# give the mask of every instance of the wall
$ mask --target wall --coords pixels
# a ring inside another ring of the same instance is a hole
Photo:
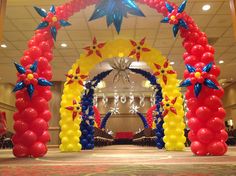
[[[13,92],[12,94],[13,86],[14,85],[8,84],[0,84],[0,110],[6,112],[7,124],[7,130],[13,132],[13,116],[15,109],[15,96]]]
[[[227,114],[226,116],[226,120],[232,119],[234,124],[234,128],[236,128],[236,83],[235,83],[231,85],[230,86],[225,88],[225,93],[223,99],[223,104]]]

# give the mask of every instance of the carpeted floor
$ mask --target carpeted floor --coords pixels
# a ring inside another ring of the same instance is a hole
[[[128,145],[121,145],[117,146],[110,146],[96,149],[92,151],[83,151],[79,153],[60,153],[58,149],[50,149],[46,157],[37,159],[30,158],[26,159],[18,159],[14,158],[9,150],[0,150],[0,176],[77,176],[94,176],[92,175],[105,176],[109,175],[116,176],[141,176],[145,175],[156,176],[236,176],[236,148],[229,148],[227,155],[218,157],[199,157],[193,156],[189,149],[183,152],[169,152],[162,150],[158,150],[153,147],[143,147]]]

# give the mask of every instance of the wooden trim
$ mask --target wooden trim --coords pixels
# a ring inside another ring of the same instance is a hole
[[[49,127],[49,130],[54,131],[60,130],[60,127]]]
[[[2,102],[0,102],[0,108],[7,110],[9,110],[15,112],[16,111],[16,107],[15,107],[11,105],[6,104]]]
[[[48,148],[59,148],[59,145],[47,145]]]
[[[233,25],[234,29],[233,29],[235,37],[236,40],[236,0],[230,0],[230,7],[232,15]]]
[[[6,10],[6,6],[7,0],[0,0],[0,41],[4,40],[3,39],[3,29],[4,21]]]

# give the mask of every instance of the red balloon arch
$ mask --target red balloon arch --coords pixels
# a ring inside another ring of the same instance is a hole
[[[198,70],[202,70],[204,66],[212,62],[213,65],[207,76],[221,89],[215,90],[203,86],[198,98],[195,97],[193,85],[189,87],[186,93],[187,105],[189,110],[187,114],[188,121],[188,125],[191,130],[189,136],[191,142],[191,149],[194,154],[199,155],[223,155],[227,150],[227,146],[225,142],[227,139],[227,134],[224,128],[224,118],[226,114],[223,108],[221,99],[224,93],[217,80],[220,73],[219,67],[215,65],[214,58],[214,48],[208,42],[206,34],[201,32],[190,16],[183,12],[182,17],[188,25],[188,30],[180,27],[180,36],[184,39],[182,44],[186,51],[183,55],[184,63],[192,66]],[[16,105],[17,111],[14,115],[14,128],[16,133],[13,138],[14,145],[13,154],[17,157],[43,157],[47,152],[47,143],[50,139],[48,131],[48,123],[51,118],[51,114],[49,110],[48,101],[51,99],[52,95],[49,87],[41,87],[35,84],[35,90],[31,100],[24,89],[16,92]],[[32,64],[37,60],[38,62],[38,76],[50,80],[52,79],[52,69],[50,63],[53,58],[53,51],[54,43],[52,35],[50,33],[50,25],[54,25],[57,30],[61,28],[59,20],[68,20],[69,17],[85,8],[98,2],[98,0],[71,0],[71,1],[55,8],[55,15],[57,20],[53,19],[53,15],[49,13],[42,21],[48,20],[49,26],[43,29],[36,30],[34,36],[28,41],[28,47],[20,61],[22,66],[29,69]],[[169,15],[168,11],[165,5],[166,0],[137,0],[140,4],[145,4],[154,9],[165,16]],[[190,73],[185,69],[184,76],[185,79],[190,78],[194,77],[194,73]],[[167,2],[175,8],[178,7],[173,3]],[[18,73],[18,81],[22,79]]]

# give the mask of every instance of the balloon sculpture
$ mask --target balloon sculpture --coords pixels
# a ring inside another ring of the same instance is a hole
[[[38,64],[37,72],[38,77],[49,81],[52,79],[51,65],[49,63],[53,58],[52,50],[56,39],[56,34],[61,27],[70,25],[67,21],[73,14],[93,4],[97,4],[96,9],[90,20],[106,16],[108,25],[114,23],[118,32],[123,18],[130,14],[143,16],[136,3],[131,0],[117,0],[116,3],[111,3],[111,0],[73,0],[57,7],[52,6],[48,13],[44,10],[39,8],[35,8],[39,15],[43,17],[42,21],[36,30],[34,36],[28,41],[28,48],[20,60],[20,64],[33,75],[24,77],[20,71],[18,75],[18,83],[16,90],[16,105],[17,111],[14,115],[14,126],[16,133],[13,138],[14,146],[13,152],[16,157],[40,157],[45,155],[47,151],[46,143],[49,141],[49,135],[47,129],[51,115],[49,111],[48,102],[51,98],[50,88],[47,86],[40,87],[41,82],[34,74],[30,68],[37,60]],[[190,79],[191,85],[187,82],[188,88],[186,95],[187,105],[189,110],[187,114],[190,130],[189,137],[192,143],[191,148],[192,152],[197,155],[223,155],[227,150],[227,146],[225,142],[227,139],[227,134],[224,128],[224,124],[225,110],[223,109],[221,99],[224,93],[217,80],[220,73],[219,67],[215,65],[214,58],[214,48],[208,42],[206,34],[201,32],[190,16],[184,11],[187,1],[185,0],[179,7],[174,4],[164,0],[136,0],[137,3],[145,4],[164,15],[162,22],[173,25],[173,32],[176,36],[178,32],[183,39],[183,46],[186,51],[183,55],[184,63],[197,71],[187,70],[183,73],[186,80]],[[128,56],[137,60],[141,60],[146,62],[154,72],[159,71],[156,75],[159,79],[164,97],[169,97],[163,100],[163,107],[168,108],[168,112],[164,118],[165,148],[168,150],[181,150],[185,147],[183,146],[182,129],[184,128],[183,119],[184,112],[180,109],[183,103],[175,73],[170,72],[171,66],[164,64],[165,61],[159,52],[152,48],[148,48],[144,42],[135,43],[122,40],[118,40],[114,42],[107,43],[104,47],[96,49],[101,52],[102,58],[93,53],[89,56],[83,55],[80,58],[68,73],[76,75],[75,71],[79,65],[83,74],[88,75],[89,71],[97,64],[106,58]],[[60,122],[63,132],[60,136],[62,140],[61,151],[78,151],[82,149],[79,143],[80,127],[80,122],[79,118],[71,119],[71,111],[64,108],[72,104],[74,98],[79,102],[83,86],[75,82],[66,86],[62,98],[60,113],[62,118]],[[203,69],[211,64],[211,70]],[[82,79],[73,75],[70,79]],[[117,7],[121,7],[121,11],[117,11]],[[24,80],[24,85],[19,82]],[[103,7],[107,7],[105,12]],[[174,103],[175,97],[178,97]],[[132,52],[135,48],[136,52]],[[174,117],[175,121],[171,121]],[[73,144],[69,143],[73,140]]]

